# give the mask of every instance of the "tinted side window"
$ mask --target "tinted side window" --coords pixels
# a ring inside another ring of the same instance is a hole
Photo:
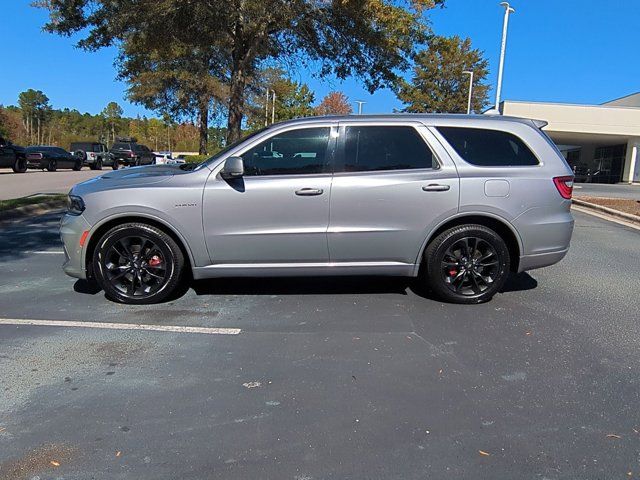
[[[471,164],[479,166],[525,166],[538,165],[539,161],[521,139],[510,133],[501,131],[483,129],[452,127],[438,127],[437,129],[463,160]]]
[[[323,173],[328,160],[327,155],[328,143],[330,131],[329,127],[299,129],[276,134],[242,155],[246,176],[304,174]]]
[[[437,168],[433,153],[420,135],[413,127],[403,126],[351,126],[346,128],[344,171],[350,172]]]
[[[130,150],[130,145],[125,143],[115,143],[112,147],[112,149],[129,150]]]

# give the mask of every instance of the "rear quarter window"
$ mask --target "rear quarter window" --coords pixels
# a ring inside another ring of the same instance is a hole
[[[532,166],[539,165],[538,159],[527,145],[518,137],[508,132],[496,130],[459,127],[436,127],[439,132],[463,160],[473,165],[489,167],[514,166]]]

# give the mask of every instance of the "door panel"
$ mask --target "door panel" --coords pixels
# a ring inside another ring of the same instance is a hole
[[[218,171],[211,174],[205,188],[203,203],[203,222],[207,244],[212,263],[216,265],[241,264],[327,263],[329,259],[326,233],[329,220],[329,204],[332,176],[328,169],[333,153],[335,140],[330,139],[330,126],[321,126],[313,128],[283,129],[254,141],[238,154],[244,159],[245,176],[235,180],[223,180]]]
[[[331,213],[328,235],[331,262],[396,262],[414,264],[428,233],[445,219],[458,213],[459,182],[454,165],[426,128],[420,125],[409,125],[418,132],[420,139],[429,141],[435,154],[436,168],[425,168],[336,173],[332,184]],[[392,151],[384,153],[392,165],[424,166],[411,158],[395,159]],[[379,155],[376,160],[362,159],[358,161],[342,158],[338,161],[348,166],[368,162],[376,168],[384,168]],[[355,150],[344,145],[347,132],[341,125],[340,134],[342,145],[339,150],[339,156],[353,155]],[[360,154],[367,152],[366,145],[362,145],[357,149]],[[370,137],[363,134],[363,138],[380,138],[380,133]],[[408,155],[419,155],[409,150]],[[375,146],[375,152],[384,147]],[[403,146],[408,142],[401,140]]]

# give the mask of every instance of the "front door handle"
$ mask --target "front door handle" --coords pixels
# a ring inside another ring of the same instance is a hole
[[[432,184],[425,186],[422,187],[422,190],[426,192],[437,192],[446,191],[450,190],[450,186],[448,185]]]
[[[299,196],[315,196],[322,195],[323,193],[323,189],[305,188],[295,191],[295,194]]]

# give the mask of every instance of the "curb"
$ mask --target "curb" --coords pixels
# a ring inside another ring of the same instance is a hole
[[[15,208],[3,211],[0,211],[0,221],[14,219],[34,215],[38,215],[50,212],[56,210],[66,208],[66,200],[54,200]]]
[[[576,205],[615,217],[636,224],[640,225],[640,216],[635,215],[626,213],[607,207],[595,204],[574,198],[573,197],[572,203]]]

